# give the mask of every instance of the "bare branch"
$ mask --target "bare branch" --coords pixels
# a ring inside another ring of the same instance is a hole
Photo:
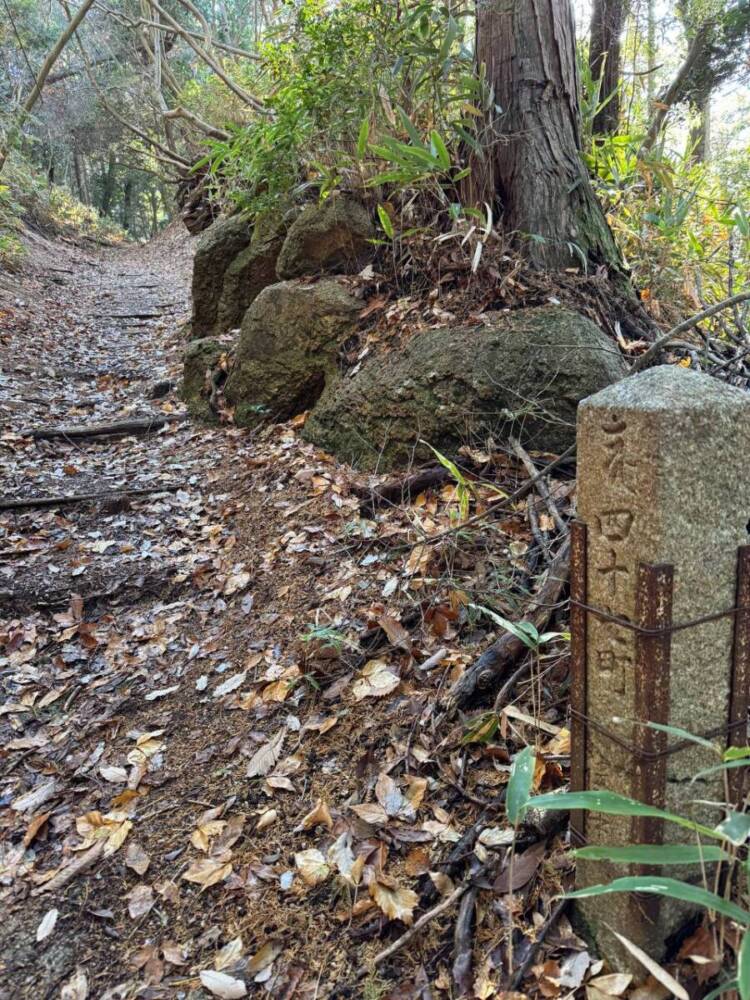
[[[644,354],[637,358],[630,371],[630,376],[646,368],[667,345],[681,334],[726,308],[730,308],[744,301],[750,300],[750,289],[718,302],[675,326],[652,344]]]
[[[216,127],[205,121],[193,113],[179,106],[163,113],[164,119],[183,119],[210,137],[221,140],[227,140],[231,138],[230,133],[222,129]]]

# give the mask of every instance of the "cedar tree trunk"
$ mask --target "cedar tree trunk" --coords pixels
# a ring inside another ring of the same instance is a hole
[[[621,58],[621,48],[620,41],[628,5],[621,0],[594,0],[590,30],[589,63],[592,79],[600,82],[599,98],[600,108],[593,120],[593,134],[612,134],[616,132],[619,122],[620,106],[619,93]]]
[[[491,203],[499,201],[505,230],[516,234],[531,265],[556,271],[571,267],[603,268],[619,274],[623,265],[580,154],[579,86],[575,57],[574,21],[569,0],[477,0],[477,61],[484,65],[488,82],[493,88],[496,108],[487,124],[487,162],[478,164],[474,179],[474,196]]]

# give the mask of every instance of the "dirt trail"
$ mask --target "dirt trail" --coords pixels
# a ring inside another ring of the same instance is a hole
[[[523,509],[474,529],[457,550],[450,534],[459,500],[451,485],[419,496],[415,504],[370,511],[359,502],[369,481],[300,441],[300,420],[255,432],[195,426],[185,419],[174,392],[149,400],[154,384],[179,379],[190,270],[191,247],[176,227],[147,247],[102,250],[38,241],[22,277],[0,282],[0,407],[5,498],[148,490],[149,494],[0,513],[0,898],[2,902],[0,998],[66,998],[208,997],[215,973],[230,977],[233,993],[291,998],[438,998],[456,991],[454,958],[482,996],[509,980],[502,943],[511,917],[492,880],[507,866],[508,831],[501,801],[512,755],[536,732],[528,723],[530,690],[522,684],[515,716],[467,741],[471,723],[440,724],[437,699],[487,642],[486,626],[466,611],[468,598],[490,601],[503,580],[506,614],[513,615],[534,571],[522,558],[531,538]],[[554,834],[529,831],[516,842],[526,876],[513,907],[516,966],[529,960],[532,923],[543,921],[569,865]],[[446,908],[418,937],[376,968],[372,959],[471,872],[479,902],[474,925],[469,907],[455,936],[456,906]],[[30,429],[149,416],[170,417],[156,433],[113,439],[31,439]],[[565,755],[564,703],[554,685],[544,689],[544,731],[554,761]],[[563,917],[546,946],[569,958],[583,948]],[[500,454],[496,480],[513,489],[518,473]],[[545,788],[564,781],[558,762],[538,774]],[[497,498],[495,488],[476,487],[472,510]],[[551,681],[567,673],[563,650],[546,668]],[[436,670],[417,668],[439,651]],[[433,533],[440,545],[416,544]]]

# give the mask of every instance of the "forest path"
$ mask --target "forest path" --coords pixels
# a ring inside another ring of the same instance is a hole
[[[487,643],[487,626],[465,613],[468,592],[515,615],[533,573],[519,557],[532,540],[523,508],[502,513],[453,544],[460,499],[450,483],[401,503],[371,503],[374,479],[341,465],[300,438],[304,416],[249,432],[229,426],[210,428],[185,420],[174,390],[160,400],[149,399],[154,383],[180,378],[192,250],[176,226],[145,247],[94,249],[36,239],[22,275],[0,278],[0,399],[3,499],[116,493],[113,499],[0,511],[0,955],[0,999],[122,1000],[270,994],[296,1000],[370,997],[421,1000],[451,988],[451,965],[466,969],[470,924],[454,937],[455,907],[430,922],[415,942],[375,969],[372,960],[451,887],[484,873],[476,975],[507,983],[504,911],[491,887],[513,837],[501,805],[512,751],[534,737],[531,688],[523,684],[502,736],[467,743],[465,723],[440,724],[439,698]],[[568,863],[563,853],[542,879],[539,833],[521,838],[527,883],[517,897],[516,964],[533,952],[525,929],[549,914]],[[93,425],[133,417],[169,418],[157,431],[131,437],[34,439],[28,431],[62,424]],[[544,734],[564,741],[565,705],[553,683],[545,693]],[[549,943],[572,961],[583,947],[563,918]],[[497,483],[509,493],[527,476],[500,455]],[[497,497],[496,486],[476,484],[472,504],[485,510]],[[230,978],[213,994],[203,987],[218,973]],[[550,669],[565,676],[565,650]],[[560,504],[569,504],[570,484],[561,484]],[[497,853],[476,842],[486,832]]]

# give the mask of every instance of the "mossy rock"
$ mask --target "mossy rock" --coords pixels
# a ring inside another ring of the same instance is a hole
[[[277,262],[277,274],[280,279],[290,279],[310,274],[329,273],[353,274],[358,272],[374,257],[374,246],[369,242],[376,235],[367,209],[351,196],[336,194],[319,204],[308,205],[291,225]]]
[[[190,342],[185,352],[183,366],[183,380],[180,396],[187,406],[188,411],[194,419],[212,423],[218,422],[218,417],[211,407],[209,402],[211,391],[211,375],[218,365],[220,358],[227,350],[227,345],[213,338],[201,338]]]
[[[328,277],[313,284],[289,281],[268,286],[257,297],[246,313],[242,325],[233,368],[225,386],[224,396],[235,407],[235,422],[241,426],[252,426],[266,418],[281,420],[289,418],[313,405],[329,382],[337,377],[337,359],[340,346],[355,329],[362,304],[340,280]]]
[[[219,331],[226,331],[240,326],[245,313],[260,292],[269,285],[277,282],[276,265],[287,232],[296,214],[294,210],[284,213],[274,210],[262,214],[257,218],[250,244],[233,259],[226,270],[217,310],[215,327]]]
[[[202,235],[198,243],[193,264],[192,289],[193,312],[192,319],[192,335],[197,338],[205,337],[215,332],[218,308],[227,269],[240,252],[250,245],[253,229],[252,225],[244,216],[239,215],[214,222]]]
[[[558,453],[574,443],[576,410],[580,400],[625,376],[627,369],[616,345],[591,320],[560,306],[547,306],[503,314],[492,314],[486,326],[471,328],[444,328],[416,334],[403,350],[367,360],[358,374],[328,386],[305,425],[304,437],[345,461],[366,469],[387,469],[432,456],[421,440],[446,453],[454,453],[463,444],[517,435],[528,447]]]

